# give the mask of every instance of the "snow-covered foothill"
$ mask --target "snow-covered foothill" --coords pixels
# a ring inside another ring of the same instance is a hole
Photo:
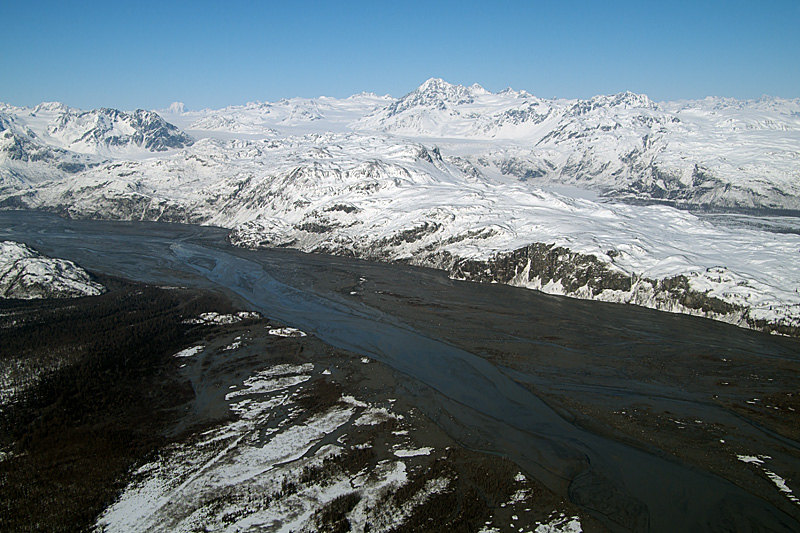
[[[0,298],[32,299],[43,298],[64,298],[99,295],[105,292],[105,288],[94,280],[87,272],[71,261],[46,257],[24,244],[11,241],[0,241]]]

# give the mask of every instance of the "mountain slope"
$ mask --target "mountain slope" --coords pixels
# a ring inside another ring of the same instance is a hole
[[[454,86],[434,78],[389,106],[374,112],[357,123],[358,128],[375,129],[403,136],[444,139],[486,172],[512,176],[538,185],[564,184],[588,188],[610,198],[703,208],[800,210],[800,101],[769,98],[746,102],[722,99],[660,104],[653,103],[645,96],[628,92],[582,100],[545,100],[509,90],[495,94],[478,87]],[[491,148],[474,150],[475,143],[458,145],[451,139],[493,140]]]
[[[23,135],[33,142],[78,153],[116,157],[151,152],[162,152],[191,145],[194,140],[152,111],[140,110],[128,112],[105,108],[89,111],[76,110],[59,103],[43,103],[31,109],[0,105],[0,126],[18,135]]]
[[[799,210],[799,147],[800,102],[775,99],[741,102],[720,99],[660,104],[633,93],[596,97],[587,101],[544,100],[511,89],[494,94],[478,86],[462,87],[432,79],[401,99],[364,94],[345,99],[295,99],[192,112],[177,104],[165,112],[170,122],[188,130],[197,141],[173,127],[143,130],[160,133],[161,145],[137,144],[138,135],[129,133],[126,150],[115,152],[103,139],[124,137],[100,131],[93,120],[71,121],[84,126],[47,133],[54,116],[114,116],[125,125],[124,112],[68,112],[50,104],[37,111],[2,106],[0,139],[8,145],[23,137],[30,145],[27,159],[7,148],[0,168],[0,207],[47,209],[73,217],[176,221],[218,225],[232,229],[231,241],[242,246],[287,246],[310,252],[324,252],[388,261],[400,261],[446,269],[456,278],[507,283],[578,297],[630,303],[711,317],[749,327],[790,334],[800,334],[800,271],[795,253],[800,249],[796,219],[746,219],[744,228],[664,206],[635,204],[643,202],[714,208]],[[567,197],[546,189],[563,184],[603,195],[602,201]],[[79,152],[86,144],[71,139],[92,139],[95,149]],[[69,173],[58,165],[78,163]]]
[[[71,261],[45,257],[23,244],[10,241],[0,241],[0,298],[32,299],[41,298],[64,298],[102,294],[106,288],[92,280],[90,275]]]

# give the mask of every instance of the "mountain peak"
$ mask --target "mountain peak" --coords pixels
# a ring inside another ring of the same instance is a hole
[[[655,108],[656,106],[649,98],[646,94],[639,94],[629,91],[624,91],[613,96],[613,105],[641,108]]]
[[[441,78],[437,78],[431,77],[420,85],[414,92],[434,92],[445,91],[456,86],[447,82]]]
[[[474,83],[474,84],[470,86],[470,90],[475,94],[490,94],[490,91],[487,90],[479,84],[478,83]]]
[[[495,94],[499,95],[514,98],[533,98],[533,95],[524,90],[517,91],[510,87],[508,87]]]
[[[607,95],[599,95],[592,98],[590,102],[594,107],[601,106],[608,107],[629,108],[637,108],[654,109],[658,106],[651,101],[647,95],[635,93],[630,91],[626,91],[615,94]]]
[[[607,95],[598,95],[593,97],[589,100],[580,100],[574,103],[569,112],[572,116],[582,115],[600,109],[649,109],[653,110],[658,109],[658,105],[651,101],[646,95],[634,93],[630,91],[626,91],[615,94]]]
[[[403,97],[392,105],[391,113],[397,113],[415,107],[424,107],[444,110],[451,106],[474,103],[474,97],[488,92],[477,84],[470,87],[451,84],[440,78],[430,78],[413,91]]]
[[[176,102],[171,103],[167,109],[163,110],[164,113],[175,114],[181,114],[187,112],[188,110],[183,102]]]
[[[429,78],[414,91],[405,96],[415,95],[427,95],[431,97],[437,97],[441,99],[450,100],[455,99],[460,100],[473,97],[473,93],[483,94],[487,92],[484,88],[477,84],[477,83],[470,87],[456,84],[451,84],[440,78]]]
[[[43,102],[34,107],[33,112],[36,113],[46,112],[55,113],[67,113],[70,109],[68,106],[60,102]]]

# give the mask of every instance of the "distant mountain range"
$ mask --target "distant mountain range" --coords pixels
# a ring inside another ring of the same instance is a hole
[[[177,221],[230,227],[232,242],[247,246],[282,246],[389,261],[402,261],[445,269],[458,278],[510,283],[573,296],[631,303],[712,317],[750,327],[791,334],[800,332],[800,277],[796,218],[743,222],[742,214],[800,214],[800,101],[765,97],[752,101],[712,98],[697,101],[654,103],[643,95],[624,93],[583,100],[549,100],[509,89],[494,94],[477,85],[464,87],[433,78],[400,99],[364,93],[347,98],[287,99],[272,103],[258,102],[216,110],[189,111],[179,102],[162,111],[75,110],[58,103],[23,109],[0,103],[0,208],[45,209],[73,217]],[[725,217],[697,216],[696,211],[730,213]]]

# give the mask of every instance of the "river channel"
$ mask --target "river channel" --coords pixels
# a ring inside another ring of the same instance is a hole
[[[270,318],[312,333],[329,344],[377,359],[407,375],[406,389],[441,427],[463,446],[508,457],[555,492],[565,496],[615,531],[800,531],[800,507],[777,492],[764,496],[768,480],[753,489],[740,479],[730,479],[653,446],[592,425],[549,399],[561,396],[589,399],[604,396],[632,397],[713,421],[720,427],[741,427],[743,441],[756,439],[787,468],[797,470],[798,443],[718,406],[684,383],[643,376],[619,362],[618,353],[632,361],[668,350],[746,354],[755,365],[760,358],[795,372],[800,364],[799,343],[686,317],[542,295],[528,290],[454,282],[440,272],[280,250],[247,251],[230,247],[223,229],[172,224],[65,220],[49,214],[0,211],[0,239],[22,241],[49,255],[69,259],[89,270],[155,284],[191,286],[228,291]],[[499,364],[497,344],[510,345],[515,338],[525,349],[511,349],[520,364]],[[554,362],[535,368],[536,354],[548,355]],[[534,328],[546,328],[550,335],[532,335]],[[502,324],[516,324],[517,332],[507,332]]]

